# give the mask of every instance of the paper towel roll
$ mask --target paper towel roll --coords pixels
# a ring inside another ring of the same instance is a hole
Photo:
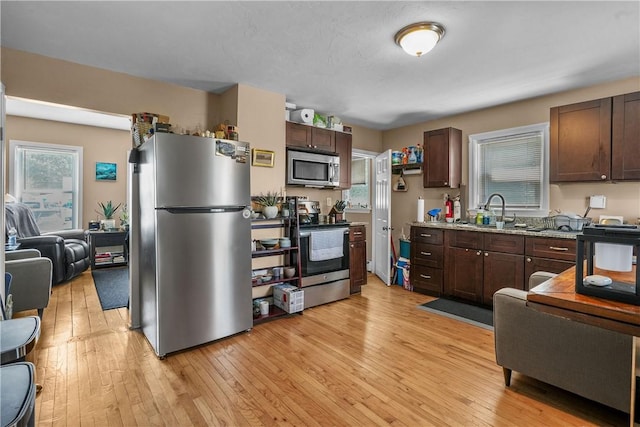
[[[633,246],[605,243],[595,243],[595,266],[600,269],[624,272],[632,271],[632,264]]]
[[[306,123],[310,124],[313,123],[314,113],[314,109],[298,109],[300,110],[295,110],[290,113],[290,117],[291,121],[302,123]]]
[[[424,212],[425,207],[424,203],[424,199],[420,198],[418,198],[417,211],[417,216],[416,221],[419,222],[424,222],[425,210]]]

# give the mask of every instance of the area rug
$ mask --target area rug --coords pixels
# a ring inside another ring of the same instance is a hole
[[[461,321],[467,323],[493,331],[493,312],[488,309],[464,303],[443,298],[440,298],[435,300],[418,306],[420,309]]]
[[[103,310],[119,308],[127,306],[129,301],[129,284],[128,267],[114,267],[92,270],[92,274],[100,302]]]

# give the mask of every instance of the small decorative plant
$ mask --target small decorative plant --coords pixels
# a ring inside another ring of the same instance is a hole
[[[272,193],[267,191],[267,195],[263,195],[262,192],[260,196],[256,197],[255,202],[260,205],[265,207],[270,206],[277,206],[279,199],[279,194],[276,192]]]
[[[128,225],[129,216],[128,209],[127,205],[125,204],[121,206],[123,207],[122,208],[120,216],[120,222],[122,226]]]
[[[108,201],[107,203],[98,202],[99,207],[100,205],[101,211],[95,211],[98,213],[104,216],[105,219],[113,219],[113,217],[116,212],[120,207],[123,204],[114,205],[112,201]]]

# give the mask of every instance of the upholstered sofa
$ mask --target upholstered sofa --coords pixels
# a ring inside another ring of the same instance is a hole
[[[49,233],[41,233],[29,207],[21,203],[7,203],[5,207],[6,231],[13,227],[17,229],[17,241],[20,245],[20,249],[37,249],[43,257],[49,258],[53,265],[53,274],[52,281],[54,285],[73,278],[89,268],[90,264],[89,246],[85,239],[84,229],[65,230]]]
[[[632,345],[633,341],[631,336],[592,326],[538,311],[526,305],[527,291],[505,288],[494,293],[494,328],[496,359],[498,365],[503,367],[506,386],[510,386],[512,370],[627,413],[630,406]],[[550,277],[534,273],[529,284],[530,288]]]

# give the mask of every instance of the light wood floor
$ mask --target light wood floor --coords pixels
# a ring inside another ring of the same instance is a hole
[[[71,282],[54,287],[51,303],[45,311],[41,336],[36,354],[37,379],[45,387],[36,400],[37,425],[101,426],[192,425],[248,426],[253,425],[303,425],[486,426],[554,426],[623,425],[628,422],[625,415],[515,373],[511,388],[504,387],[502,370],[495,364],[493,332],[416,309],[417,305],[432,298],[403,290],[398,286],[387,287],[371,275],[360,296],[307,310],[303,313],[256,326],[252,331],[158,360],[141,332],[127,329],[127,309],[102,311],[89,271]]]

